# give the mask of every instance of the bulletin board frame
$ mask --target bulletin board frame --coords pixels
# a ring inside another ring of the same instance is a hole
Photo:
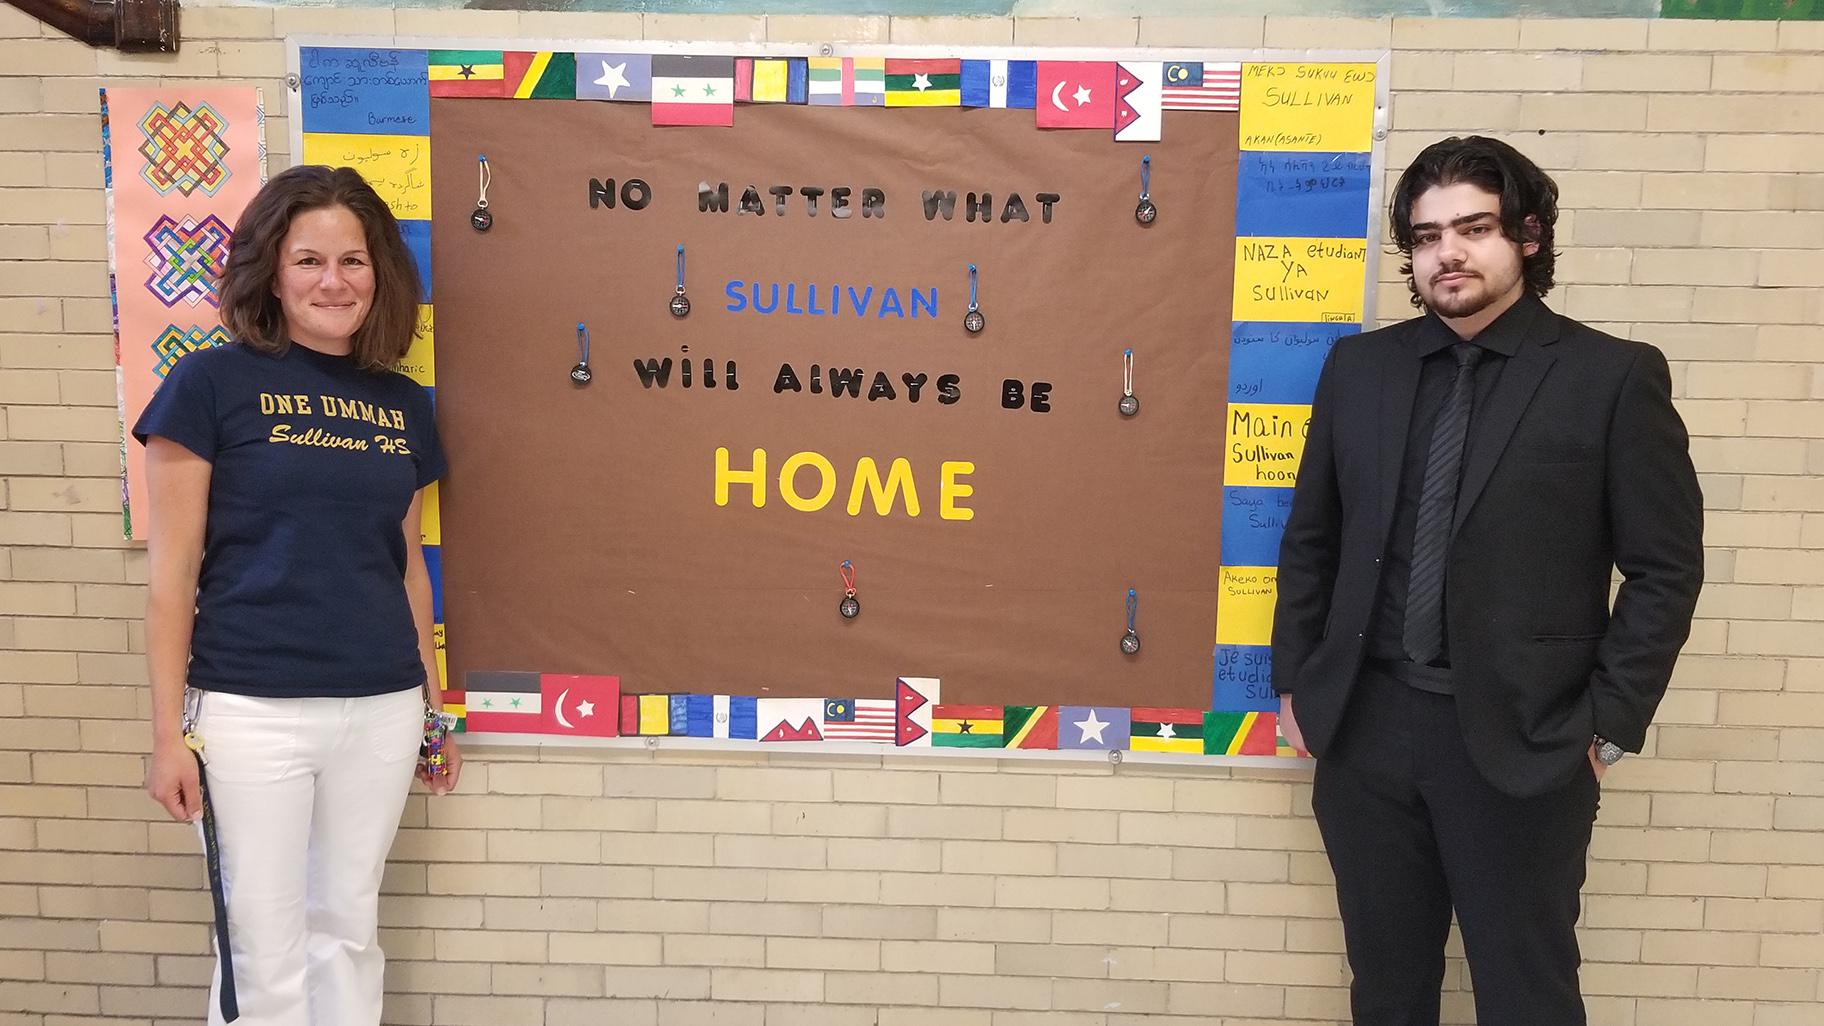
[[[1247,425],[1273,425],[1263,436],[1278,434],[1283,422],[1309,423],[1309,396],[1322,355],[1339,335],[1372,328],[1375,320],[1377,253],[1383,241],[1385,151],[1390,95],[1388,51],[1113,47],[990,47],[698,42],[580,39],[477,39],[311,35],[286,38],[289,152],[295,165],[323,152],[305,107],[306,56],[316,51],[495,52],[538,55],[599,53],[730,57],[738,60],[875,59],[1047,62],[1152,62],[1242,66],[1242,94],[1269,84],[1249,79],[1250,69],[1321,65],[1373,67],[1373,114],[1362,127],[1364,148],[1349,149],[1355,172],[1366,162],[1365,195],[1351,181],[1351,194],[1365,206],[1361,235],[1325,236],[1301,232],[1300,225],[1238,216],[1235,231],[1238,254],[1251,246],[1268,256],[1295,247],[1332,252],[1326,241],[1346,243],[1346,260],[1359,262],[1360,302],[1352,312],[1290,325],[1254,318],[1238,263],[1228,402],[1231,443],[1252,442]],[[515,746],[650,748],[807,754],[1084,760],[1206,766],[1308,767],[1278,736],[1268,680],[1268,649],[1259,610],[1270,616],[1275,572],[1261,531],[1249,551],[1230,554],[1227,541],[1229,515],[1281,521],[1292,489],[1263,477],[1257,462],[1250,478],[1230,467],[1224,471],[1224,582],[1254,610],[1218,617],[1211,715],[1224,715],[1235,742],[1228,751],[1191,752],[1119,745],[1104,749],[943,747],[903,743],[890,745],[825,738],[809,741],[657,733],[581,736],[544,732],[469,732],[464,744]],[[427,295],[420,319],[426,330],[400,369],[434,390],[434,296]],[[445,629],[441,612],[441,529],[435,496],[426,506],[425,547],[438,587],[437,646],[440,663],[444,659]],[[1264,167],[1276,160],[1291,168],[1313,151],[1297,142],[1251,146],[1243,118],[1242,157]],[[1236,754],[1246,735],[1264,731],[1272,754]],[[1274,362],[1288,345],[1306,349],[1296,368],[1280,374]],[[1225,655],[1232,663],[1238,698],[1225,703],[1222,676]],[[427,115],[421,141],[428,206],[430,129]],[[943,716],[942,697],[934,694],[920,721],[928,733],[933,712]],[[428,218],[418,255],[431,282]],[[1255,625],[1244,635],[1223,629],[1224,620]],[[394,205],[412,240],[409,212]],[[680,695],[672,695],[672,724],[677,724]],[[1326,280],[1351,282],[1354,263],[1339,277]],[[1295,450],[1277,455],[1296,465]]]

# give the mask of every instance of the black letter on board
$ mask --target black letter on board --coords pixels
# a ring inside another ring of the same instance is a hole
[[[589,200],[591,209],[597,209],[605,203],[610,210],[616,206],[615,191],[615,180],[611,178],[607,180],[606,184],[597,179],[591,178],[589,184]]]
[[[724,212],[729,211],[729,188],[726,182],[721,183],[716,189],[712,189],[707,181],[699,182],[698,200],[700,213],[709,211]]]
[[[673,364],[672,359],[668,357],[661,361],[657,359],[649,359],[643,362],[636,357],[633,361],[633,365],[641,380],[642,385],[646,388],[652,388],[655,382],[662,388],[667,387]]]
[[[1052,219],[1052,206],[1061,199],[1058,193],[1038,193],[1035,198],[1041,203],[1041,218],[1043,223],[1050,224]]]
[[[939,404],[948,405],[953,404],[959,401],[962,393],[959,386],[960,378],[957,374],[945,374],[938,378],[936,384],[939,395]]]
[[[893,400],[897,398],[897,394],[884,371],[877,371],[869,390],[868,400],[872,402],[882,398]]]
[[[865,374],[863,370],[858,368],[852,371],[838,368],[830,368],[830,387],[832,396],[840,396],[846,390],[851,397],[860,398],[860,385]]]

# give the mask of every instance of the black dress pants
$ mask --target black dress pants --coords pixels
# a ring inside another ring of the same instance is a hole
[[[1454,907],[1469,961],[1479,1026],[1584,1026],[1586,1020],[1578,979],[1580,955],[1574,930],[1599,793],[1594,773],[1586,766],[1569,784],[1540,796],[1518,799],[1496,790],[1476,771],[1461,736],[1453,697],[1421,691],[1375,671],[1364,670],[1335,742],[1317,764],[1312,803],[1334,873],[1353,982],[1351,1000],[1355,1026],[1438,1026],[1446,940]]]

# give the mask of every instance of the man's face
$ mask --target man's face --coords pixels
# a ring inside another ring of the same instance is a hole
[[[1518,243],[1505,237],[1499,219],[1499,197],[1469,182],[1431,187],[1416,198],[1411,211],[1414,240],[1412,255],[1414,284],[1427,307],[1448,320],[1469,318],[1493,308],[1497,314],[1513,304],[1523,291],[1522,258],[1537,253],[1538,243]]]

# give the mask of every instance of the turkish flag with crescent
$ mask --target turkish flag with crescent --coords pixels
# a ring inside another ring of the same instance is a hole
[[[620,685],[618,676],[542,674],[540,678],[541,702],[540,717],[542,733],[603,737],[618,736]]]
[[[1067,128],[1114,129],[1116,122],[1116,64],[1112,62],[1077,62],[1039,61],[1037,72],[1036,122],[1038,128]]]

